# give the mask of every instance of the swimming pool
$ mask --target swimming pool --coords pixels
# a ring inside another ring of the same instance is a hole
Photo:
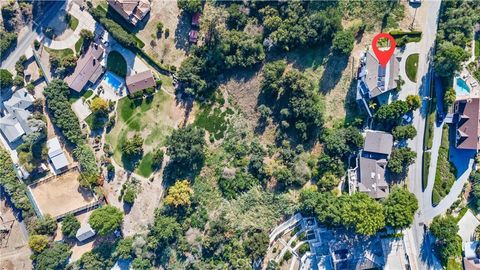
[[[119,91],[120,87],[121,87],[122,83],[117,77],[117,76],[112,73],[109,70],[105,75],[103,80],[111,86],[117,91]]]
[[[455,87],[456,95],[459,96],[467,95],[470,93],[470,89],[466,82],[461,78],[460,77],[456,77],[456,82]]]

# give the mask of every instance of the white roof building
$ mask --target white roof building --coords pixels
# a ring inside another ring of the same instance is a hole
[[[23,135],[31,132],[30,126],[28,124],[28,119],[31,115],[31,112],[27,110],[34,102],[34,97],[25,89],[21,89],[16,91],[15,91],[9,99],[3,103],[5,110],[5,114],[0,119],[0,129],[3,134],[8,141],[12,143],[20,139]]]
[[[81,242],[86,240],[92,237],[96,234],[94,230],[91,228],[90,224],[86,223],[86,224],[81,226],[77,232],[76,235],[77,240]]]
[[[65,168],[68,167],[69,163],[59,142],[57,137],[56,137],[47,141],[48,155],[50,161],[55,171],[60,171]]]

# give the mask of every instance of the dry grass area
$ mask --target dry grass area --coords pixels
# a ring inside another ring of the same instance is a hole
[[[31,185],[30,188],[37,204],[43,215],[49,214],[53,217],[61,215],[94,202],[95,198],[90,190],[80,187],[79,183],[77,179],[79,175],[78,170],[70,170],[60,175],[49,181]]]
[[[133,205],[131,206],[127,206],[119,199],[122,186],[128,179],[128,176],[123,171],[119,172],[117,171],[115,179],[110,182],[105,182],[103,187],[108,203],[124,210],[125,214],[122,231],[125,236],[132,236],[141,233],[146,233],[148,230],[147,226],[153,222],[155,209],[158,207],[163,196],[164,188],[162,183],[161,172],[154,177],[153,181],[145,180],[139,180],[140,182],[138,188],[137,196]],[[169,157],[165,157],[167,162]]]
[[[182,17],[180,10],[177,6],[176,1],[152,1],[151,6],[150,16],[147,23],[144,28],[139,31],[137,35],[145,44],[144,50],[150,55],[165,64],[179,67],[186,56],[186,51],[189,45],[188,42],[188,33],[190,30],[190,18]],[[163,23],[163,35],[157,35],[157,23],[159,22]],[[169,36],[165,34],[166,29],[169,29]]]
[[[30,258],[31,252],[28,246],[26,236],[23,235],[20,225],[16,219],[12,210],[6,203],[5,197],[0,197],[0,226],[2,225],[10,229],[10,234],[0,234],[0,269],[4,270],[25,269],[32,269],[32,264]]]

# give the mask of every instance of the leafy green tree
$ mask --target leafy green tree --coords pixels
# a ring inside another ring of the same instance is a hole
[[[62,80],[54,79],[45,88],[43,92],[46,98],[47,107],[52,114],[52,121],[55,125],[59,127],[63,134],[70,143],[75,144],[80,143],[83,138],[79,122],[77,117],[71,108],[70,102],[68,101],[69,89],[68,85]]]
[[[243,68],[252,66],[264,60],[265,58],[265,53],[262,45],[257,38],[253,37],[242,31],[237,31],[228,31],[222,35],[221,40],[221,44],[220,49],[225,58],[224,63],[227,68],[234,68],[239,67]]]
[[[400,140],[413,139],[417,134],[417,132],[414,126],[412,125],[407,125],[403,126],[399,126],[395,127],[392,134],[395,139],[396,140]]]
[[[327,130],[325,135],[322,138],[323,144],[324,142],[325,152],[329,155],[335,157],[343,157],[347,154],[357,151],[363,144],[363,138],[360,132],[357,128],[351,126],[347,128],[342,128],[331,130]]]
[[[332,173],[329,172],[325,174],[318,180],[317,184],[320,191],[324,192],[333,190],[336,186],[337,187],[340,181],[340,179]]]
[[[353,50],[355,39],[354,33],[352,31],[346,30],[347,31],[342,31],[336,32],[332,42],[332,49],[342,54],[349,54]]]
[[[462,62],[467,60],[469,56],[467,52],[463,48],[453,44],[447,41],[443,41],[445,42],[440,43],[434,57],[434,68],[437,74],[443,77],[448,77],[452,76],[455,72],[460,70]]]
[[[128,260],[132,259],[133,255],[133,238],[131,237],[126,237],[128,238],[121,239],[118,243],[115,249],[115,256],[117,256],[121,259],[124,260]]]
[[[250,234],[244,242],[243,245],[245,249],[247,254],[252,258],[252,261],[255,261],[264,256],[267,250],[269,243],[269,237],[267,233],[263,231],[258,231],[260,232],[254,232]]]
[[[56,220],[51,217],[51,216],[47,214],[44,217],[36,219],[34,221],[31,225],[31,229],[33,233],[41,235],[54,235],[56,231],[57,227],[57,225]]]
[[[151,261],[147,259],[136,257],[132,262],[131,266],[133,270],[138,270],[153,269],[153,266]]]
[[[86,29],[82,29],[80,32],[80,36],[84,39],[84,44],[89,44],[92,40],[93,42],[94,36],[93,32],[89,31],[91,30]]]
[[[444,102],[446,106],[452,106],[456,99],[456,93],[454,89],[450,87],[445,92],[444,98]]]
[[[136,192],[132,187],[128,187],[125,191],[123,195],[122,200],[126,203],[132,205],[134,203],[136,196]]]
[[[329,172],[332,173],[338,177],[340,177],[345,174],[345,166],[342,160],[338,157],[333,156],[333,157],[326,154],[323,154],[318,158],[318,162],[317,167],[319,175],[322,175]]]
[[[416,155],[417,154],[410,149],[411,148],[406,147],[402,148],[394,149],[388,161],[387,167],[392,173],[399,174],[403,172],[405,168],[412,164],[414,162]]]
[[[242,11],[242,6],[238,4],[234,3],[232,3],[227,9],[227,11],[229,15],[226,22],[230,29],[241,30],[246,26],[248,20],[248,16]]]
[[[28,243],[30,248],[33,252],[37,254],[41,252],[47,248],[49,244],[49,242],[48,238],[44,235],[32,235],[31,237],[30,235],[29,241]]]
[[[154,251],[163,248],[163,247],[172,243],[176,240],[179,235],[181,231],[181,226],[177,222],[174,217],[166,216],[156,212],[154,223],[149,233],[147,241],[147,246],[149,249]]]
[[[94,210],[89,218],[89,223],[94,230],[101,236],[104,236],[114,232],[115,230],[119,229],[123,222],[123,212],[117,208],[109,205],[106,205],[101,207]]]
[[[435,236],[438,240],[443,241],[448,241],[454,238],[457,234],[459,230],[459,229],[456,218],[451,215],[446,215],[442,216],[438,216],[434,218],[430,226],[430,230],[433,236]]]
[[[64,236],[72,238],[75,237],[77,232],[80,227],[80,223],[75,217],[73,214],[67,214],[63,219],[61,225],[62,223],[61,229]]]
[[[34,256],[34,269],[44,270],[59,269],[65,269],[68,262],[68,258],[70,257],[71,253],[67,244],[59,242],[54,242],[51,247],[44,250],[40,253]]]
[[[203,7],[203,5],[202,0],[178,0],[177,3],[178,7],[183,10],[189,13],[193,13],[202,11]]]
[[[4,69],[0,69],[0,89],[7,88],[7,87],[11,87],[13,84],[13,76],[8,70]]]
[[[143,153],[143,144],[144,140],[143,139],[139,134],[135,134],[131,139],[129,139],[122,145],[121,149],[123,154],[129,156],[141,156]]]
[[[93,98],[93,99],[90,105],[90,109],[91,109],[93,113],[106,113],[108,110],[108,102],[105,100],[97,96],[98,97]]]
[[[378,122],[385,123],[398,122],[403,115],[409,111],[409,106],[407,102],[400,100],[396,100],[389,104],[383,105],[375,112],[374,117]]]
[[[269,96],[273,96],[276,98],[281,91],[281,85],[282,81],[281,79],[285,71],[287,65],[286,61],[282,60],[275,61],[266,63],[263,69],[263,79],[261,85],[262,92]]]
[[[357,233],[367,235],[374,235],[381,229],[385,226],[385,217],[383,211],[383,206],[378,202],[371,198],[365,193],[356,193],[350,197],[350,203],[346,205],[346,210],[347,211],[343,212],[342,218],[347,225],[350,224],[354,226]]]
[[[164,159],[164,151],[160,148],[158,148],[154,151],[152,159],[152,167],[156,169],[160,169],[163,163]]]
[[[74,156],[78,161],[81,173],[84,174],[98,176],[99,170],[96,160],[95,155],[91,147],[86,144],[80,144],[75,148],[73,152]]]
[[[404,228],[408,227],[412,224],[413,220],[414,214],[418,208],[418,202],[414,194],[410,193],[407,189],[397,187],[392,189],[390,193],[384,202],[385,216],[386,224],[394,228]]]
[[[219,177],[218,184],[223,196],[229,199],[235,198],[238,195],[249,190],[254,186],[258,184],[258,180],[254,178],[251,174],[243,172],[236,172],[234,178]],[[280,183],[282,181],[277,179]]]
[[[167,140],[167,153],[170,157],[172,163],[176,166],[181,167],[183,171],[196,171],[200,169],[204,161],[205,134],[203,130],[196,128],[191,125],[173,131],[171,135]]]
[[[418,109],[421,105],[421,101],[420,96],[416,95],[410,95],[406,97],[406,102],[410,110],[414,110]]]

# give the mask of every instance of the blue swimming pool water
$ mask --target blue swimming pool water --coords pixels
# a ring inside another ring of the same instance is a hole
[[[458,77],[456,79],[455,89],[457,96],[467,95],[470,93],[470,89],[466,82],[462,79],[463,78]]]
[[[110,85],[111,85],[117,92],[122,84],[122,82],[116,78],[117,77],[110,72],[107,72],[105,75],[103,80],[109,84]]]

